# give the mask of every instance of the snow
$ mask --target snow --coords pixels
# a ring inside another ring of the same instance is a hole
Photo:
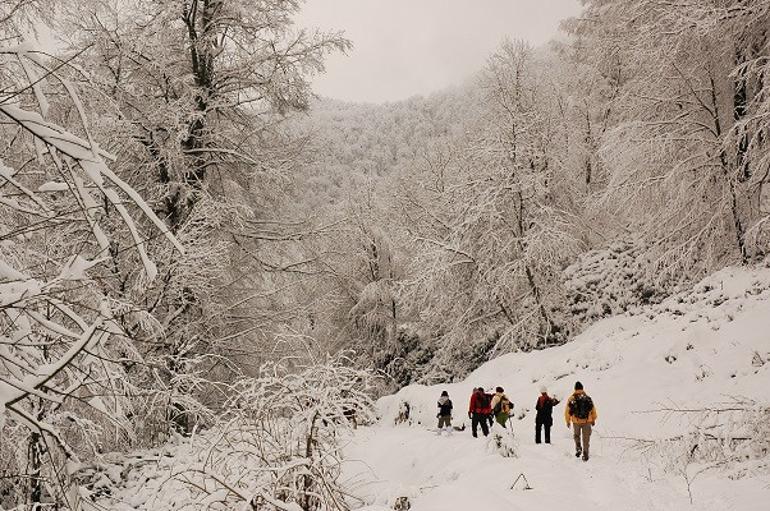
[[[22,282],[13,282],[0,284],[0,307],[4,307],[15,304],[25,299],[29,299],[40,295],[42,291],[42,286],[40,282],[34,279],[30,279]]]
[[[59,275],[58,279],[63,280],[74,281],[87,280],[86,272],[91,268],[98,264],[104,262],[104,259],[94,260],[88,260],[79,255],[77,255],[72,257],[64,267]]]
[[[537,446],[522,439],[519,458],[504,458],[489,451],[490,440],[472,438],[468,432],[457,432],[451,437],[438,437],[432,432],[405,427],[379,428],[364,432],[350,450],[351,458],[359,457],[367,463],[355,464],[350,470],[356,480],[363,482],[376,477],[376,481],[363,484],[358,490],[365,500],[372,503],[366,510],[392,509],[392,503],[400,496],[408,496],[415,511],[482,509],[557,509],[562,507],[596,509],[675,509],[666,503],[685,504],[676,487],[668,483],[662,485],[636,478],[642,474],[627,474],[622,460],[611,460],[608,456],[609,445],[596,446],[599,462],[584,464],[573,456],[566,447],[571,444],[571,435],[564,426],[557,423],[552,445]],[[525,476],[516,481],[521,473]]]
[[[5,414],[8,403],[12,404],[26,395],[35,395],[52,400],[57,401],[37,389],[41,387],[57,373],[66,367],[72,359],[90,346],[94,344],[94,339],[98,340],[99,336],[94,335],[101,326],[103,320],[97,319],[88,329],[82,333],[77,341],[53,364],[40,365],[36,374],[25,377],[23,381],[14,382],[13,387],[4,385],[0,390],[0,415]],[[33,422],[33,426],[42,427],[43,422]]]
[[[412,511],[493,509],[524,510],[557,508],[634,511],[691,509],[709,511],[766,509],[770,493],[770,468],[766,389],[770,387],[770,344],[766,341],[770,325],[770,268],[726,269],[711,276],[691,290],[631,314],[603,319],[565,346],[535,352],[507,354],[483,365],[461,382],[432,386],[413,385],[378,401],[379,424],[359,428],[352,437],[339,434],[345,444],[342,481],[349,491],[351,508],[363,511],[391,511],[397,501],[408,499]],[[106,469],[106,473],[122,474],[106,504],[113,510],[149,509],[163,511],[182,507],[224,509],[222,488],[209,488],[210,496],[202,497],[186,481],[186,469],[199,466],[210,431],[189,439],[178,439],[156,451],[139,453],[121,469]],[[473,387],[502,385],[515,405],[510,431],[495,425],[489,438],[471,438],[465,405]],[[585,463],[575,457],[572,436],[562,417],[565,398],[571,393],[575,380],[580,380],[596,403],[599,418],[591,439],[591,458]],[[534,406],[541,384],[563,402],[555,408],[551,444],[534,444]],[[454,425],[468,428],[448,435],[435,433],[436,401],[442,390],[448,390],[455,406]],[[722,444],[708,441],[707,434],[729,437],[752,436],[754,441],[731,447],[732,459],[720,458]],[[748,412],[676,413],[664,409],[689,409],[745,406]],[[691,439],[703,443],[704,457],[682,457],[691,447],[689,432],[695,432]],[[394,423],[404,402],[410,403],[411,423]],[[243,461],[232,455],[220,469],[236,474]],[[92,489],[107,481],[96,472]],[[295,505],[275,504],[280,509],[297,509]]]
[[[134,241],[135,247],[138,252],[149,281],[153,281],[157,275],[157,267],[147,254],[144,242],[130,214],[123,204],[117,192],[111,189],[104,188],[103,192],[116,209],[128,228]]]
[[[164,235],[174,246],[180,254],[184,254],[185,250],[173,234],[169,230],[163,221],[159,219],[152,209],[134,189],[116,175],[111,169],[102,162],[98,165],[94,166],[85,165],[93,172],[107,177],[110,181],[127,195],[143,213]]]
[[[11,104],[2,104],[0,108],[0,112],[17,122],[38,138],[62,152],[80,161],[94,161],[95,157],[89,143],[74,135],[65,131],[57,125],[48,122],[37,112],[28,111]],[[114,156],[101,150],[99,154],[114,160]]]
[[[767,451],[754,457],[747,451],[744,460],[712,466],[705,460],[677,458],[680,448],[674,440],[646,453],[632,439],[660,441],[694,431],[697,426],[735,438],[746,433],[746,416],[722,412],[713,416],[659,411],[665,409],[717,407],[756,400],[758,409],[767,407],[770,383],[770,344],[766,341],[770,325],[770,269],[741,270],[728,268],[704,280],[690,292],[680,294],[646,310],[647,314],[618,316],[599,321],[568,345],[537,352],[509,354],[489,362],[458,383],[432,386],[410,386],[377,402],[382,420],[375,428],[362,428],[349,446],[346,473],[355,494],[368,504],[367,510],[392,509],[397,497],[409,497],[412,511],[459,509],[554,509],[558,507],[631,510],[678,509],[690,506],[688,479],[695,510],[765,509],[770,496],[770,472]],[[474,387],[502,385],[515,405],[512,423],[518,457],[505,458],[494,452],[490,440],[472,438],[468,429],[448,437],[434,434],[436,401],[441,391],[447,389],[455,404],[454,424],[470,426],[464,405]],[[551,445],[534,445],[534,406],[541,384],[564,402],[576,380],[580,380],[595,401],[599,417],[591,441],[591,459],[587,463],[574,459],[574,444],[563,418],[563,402],[555,408]],[[393,424],[403,401],[411,405],[412,426]],[[523,477],[510,489],[518,475],[523,473],[532,489],[526,491]]]
[[[21,281],[29,279],[25,274],[17,270],[10,265],[6,262],[0,258],[0,278],[7,280],[19,280]]]
[[[45,183],[38,187],[38,192],[55,192],[68,191],[69,187],[67,183],[63,182],[57,182],[51,181]]]

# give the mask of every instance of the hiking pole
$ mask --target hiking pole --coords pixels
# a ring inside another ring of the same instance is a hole
[[[529,490],[533,489],[529,484],[527,479],[525,475],[522,473],[520,473],[511,486],[510,489],[515,489],[515,487],[517,483],[520,479],[523,479],[525,483],[524,490]]]

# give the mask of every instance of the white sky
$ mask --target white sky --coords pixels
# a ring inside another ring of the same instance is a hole
[[[342,30],[355,46],[348,56],[334,55],[327,60],[327,72],[313,81],[317,94],[345,100],[378,102],[399,100],[418,94],[426,94],[460,82],[482,67],[486,59],[497,47],[504,37],[524,39],[537,46],[558,35],[559,20],[580,13],[579,0],[307,0],[297,21],[300,26],[315,27],[325,30]]]

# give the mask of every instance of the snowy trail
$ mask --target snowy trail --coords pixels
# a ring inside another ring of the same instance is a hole
[[[378,401],[380,424],[359,429],[347,449],[345,472],[349,485],[368,511],[391,509],[397,497],[409,497],[412,511],[487,509],[573,509],[647,511],[652,510],[749,511],[770,509],[770,453],[766,415],[770,377],[770,349],[767,334],[770,329],[770,268],[726,269],[705,279],[693,289],[639,312],[600,320],[568,344],[545,350],[504,355],[484,364],[462,381],[431,386],[411,385]],[[487,440],[472,438],[468,430],[440,438],[425,428],[435,426],[436,400],[445,389],[454,402],[454,425],[462,424],[472,390],[479,386],[489,389],[501,385],[515,404],[513,426],[517,457],[503,457]],[[563,403],[579,379],[598,408],[598,421],[591,440],[591,458],[586,464],[574,457],[572,434],[563,424]],[[563,402],[555,408],[551,446],[534,444],[534,406],[541,384]],[[533,489],[509,488],[519,474],[523,472]],[[393,425],[403,405],[409,404],[409,424]],[[735,415],[705,411],[739,406]]]
[[[604,454],[610,441],[602,441],[595,433],[592,458],[587,464],[575,458],[570,432],[561,424],[562,432],[555,428],[552,445],[536,445],[520,438],[518,458],[504,458],[494,451],[487,439],[473,439],[468,431],[455,433],[450,437],[437,435],[421,428],[399,427],[362,428],[353,443],[349,446],[346,472],[355,493],[371,506],[362,508],[372,511],[391,508],[397,497],[408,496],[412,504],[412,510],[421,511],[486,508],[491,509],[552,509],[566,505],[594,509],[657,510],[680,509],[689,504],[683,481],[679,489],[666,482],[644,480],[643,465]],[[532,490],[524,490],[525,482],[519,479],[514,490],[509,489],[517,476],[523,472]]]

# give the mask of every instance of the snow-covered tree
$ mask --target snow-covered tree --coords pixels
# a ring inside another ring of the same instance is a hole
[[[761,166],[768,151],[760,128],[765,79],[757,56],[768,50],[763,27],[767,19],[767,2],[674,2],[663,5],[652,1],[635,2],[619,1],[587,2],[584,15],[570,23],[581,53],[593,57],[599,75],[606,69],[617,68],[613,121],[603,138],[600,152],[608,177],[596,204],[597,210],[624,219],[628,229],[640,232],[655,251],[654,266],[663,279],[710,270],[728,261],[748,262],[755,253],[763,253],[762,234],[751,243],[746,234],[756,223],[760,191],[766,176],[754,164]]]
[[[98,439],[78,443],[78,436],[95,432],[103,425],[130,436],[128,397],[135,388],[125,380],[125,364],[136,358],[137,350],[127,339],[121,322],[134,306],[95,283],[112,280],[112,269],[120,256],[132,259],[143,276],[133,284],[144,288],[158,279],[157,265],[148,254],[148,235],[182,255],[183,247],[137,192],[112,170],[113,155],[99,146],[90,119],[73,85],[60,73],[61,62],[47,58],[30,42],[0,47],[3,71],[0,99],[0,128],[7,143],[0,164],[2,222],[0,258],[0,406],[0,429],[4,437],[20,439],[27,452],[16,451],[15,460],[27,473],[11,472],[19,490],[12,498],[33,508],[52,500],[76,509],[81,496],[72,479],[85,448],[98,449]],[[76,135],[55,121],[67,107],[79,122]],[[65,101],[49,102],[49,97],[64,97]],[[142,228],[137,219],[143,218],[148,227]]]
[[[70,78],[89,93],[84,100],[120,162],[114,171],[146,196],[153,209],[186,248],[185,256],[177,257],[155,242],[148,249],[157,257],[160,279],[139,293],[130,286],[120,286],[114,291],[127,301],[144,304],[124,327],[151,360],[170,394],[171,408],[182,430],[191,428],[181,401],[189,390],[186,375],[211,369],[211,378],[225,378],[237,367],[252,369],[273,355],[274,336],[285,333],[297,306],[285,290],[297,287],[296,274],[284,270],[302,261],[303,255],[296,245],[304,219],[282,205],[292,196],[288,187],[301,143],[283,133],[282,123],[291,112],[305,109],[310,98],[309,77],[323,69],[323,58],[330,52],[347,50],[349,42],[336,33],[310,32],[293,28],[293,21],[302,1],[193,0],[184,2],[124,1],[77,2],[62,9],[56,26],[79,70]],[[136,278],[135,264],[122,259],[115,269],[121,281],[130,282]]]

